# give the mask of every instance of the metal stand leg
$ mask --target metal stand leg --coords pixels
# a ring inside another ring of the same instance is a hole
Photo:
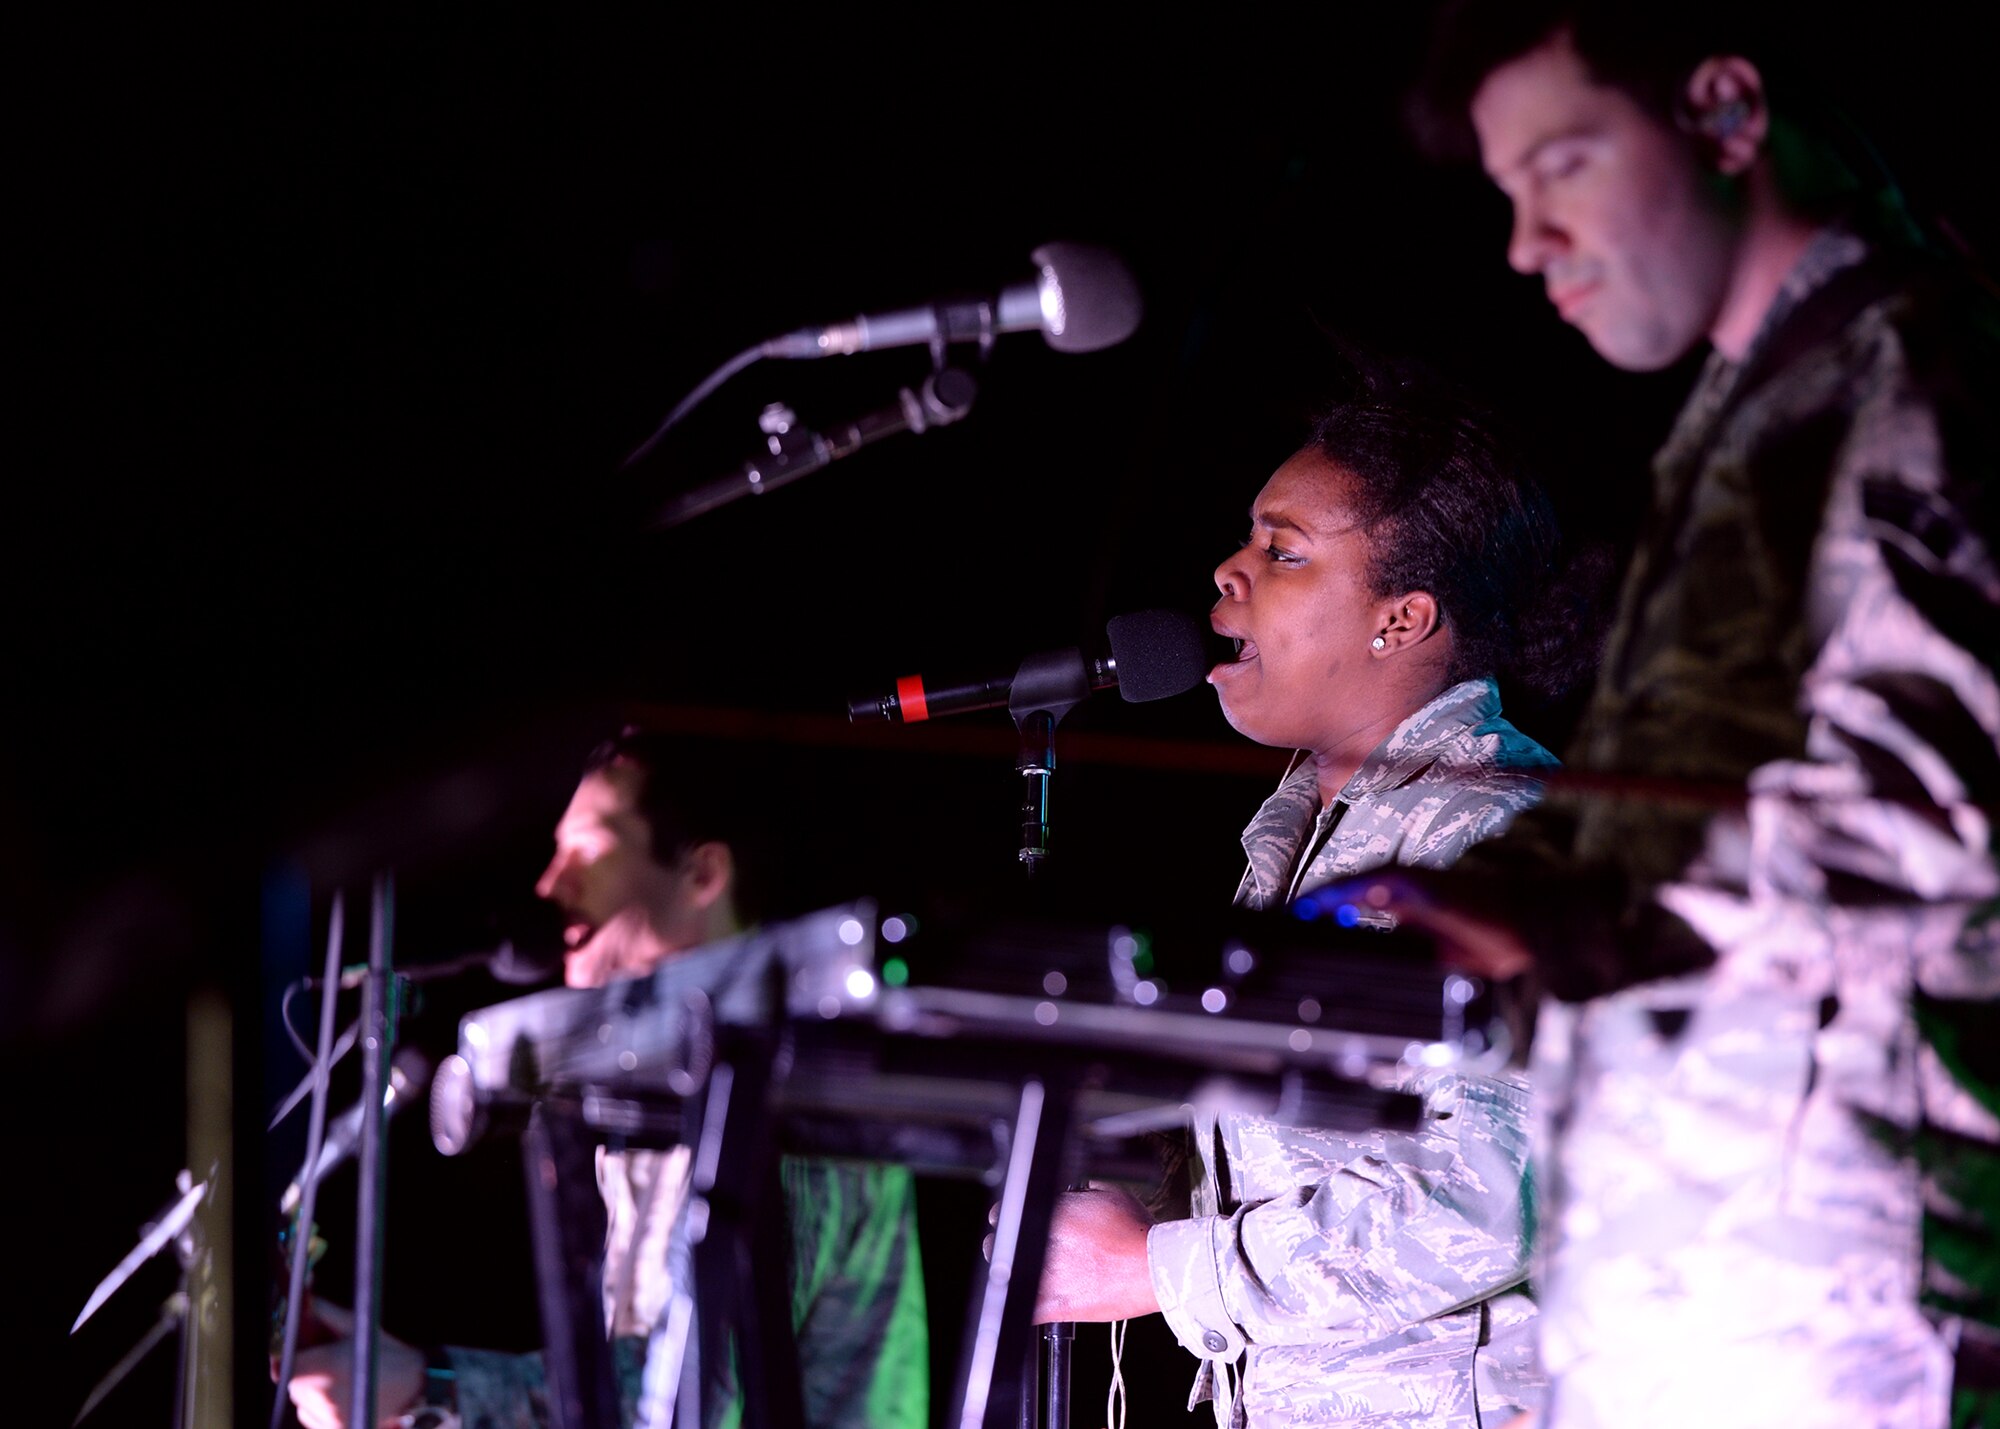
[[[705,1367],[701,1393],[710,1393],[733,1350],[744,1404],[744,1422],[768,1429],[803,1429],[803,1397],[791,1318],[787,1220],[774,1156],[770,1153],[766,1112],[769,1060],[764,1049],[752,1045],[737,1048],[741,1055],[719,1063],[710,1074],[702,1099],[701,1129],[691,1175],[691,1210],[699,1203],[703,1222],[693,1253],[699,1358]]]
[[[1042,1403],[1043,1408],[1042,1429],[1069,1429],[1069,1393],[1071,1377],[1071,1359],[1075,1330],[1074,1322],[1052,1322],[1041,1326],[1040,1345],[1043,1355]]]
[[[381,1284],[385,1261],[383,1236],[387,1173],[382,1100],[395,1033],[395,989],[390,980],[393,940],[393,883],[387,875],[378,876],[372,888],[368,978],[363,985],[361,1103],[363,1112],[358,1161],[359,1191],[356,1214],[356,1262],[353,1310],[355,1369],[350,1391],[349,1424],[368,1424],[376,1419]]]
[[[593,1173],[591,1144],[570,1117],[536,1106],[523,1136],[523,1152],[543,1333],[548,1402],[554,1429],[615,1429],[619,1422],[619,1400],[612,1354],[603,1323],[601,1262],[605,1223]]]
[[[950,1422],[960,1429],[1010,1429],[1021,1413],[1020,1400],[1033,1405],[1032,1375],[1027,1386],[1016,1383],[1014,1366],[1032,1366],[1039,1341],[1031,1322],[1043,1264],[1055,1196],[1065,1182],[1064,1165],[1074,1107],[1073,1089],[1032,1079],[1023,1084],[1011,1135],[991,1257],[982,1283],[977,1287],[958,1394]]]

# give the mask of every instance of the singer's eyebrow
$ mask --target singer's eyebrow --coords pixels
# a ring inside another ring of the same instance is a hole
[[[1249,513],[1252,526],[1257,528],[1292,531],[1311,539],[1313,533],[1298,521],[1282,511],[1260,513],[1253,507]]]
[[[1293,532],[1310,544],[1329,542],[1347,533],[1366,529],[1369,523],[1352,519],[1345,524],[1326,529],[1317,529],[1292,516],[1282,509],[1266,512],[1260,515],[1253,507],[1250,520],[1254,529],[1260,527],[1267,530]]]

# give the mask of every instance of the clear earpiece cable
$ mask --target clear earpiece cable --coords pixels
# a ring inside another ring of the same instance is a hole
[[[1117,1320],[1110,1323],[1111,1355],[1111,1378],[1107,1396],[1106,1429],[1125,1429],[1126,1396],[1122,1378],[1121,1356],[1129,1321]]]

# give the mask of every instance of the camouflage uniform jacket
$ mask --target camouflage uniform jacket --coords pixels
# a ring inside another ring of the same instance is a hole
[[[1530,1358],[1533,1303],[1517,1289],[1526,1277],[1533,1210],[1526,1195],[1529,1108],[1519,1079],[1429,1071],[1403,1083],[1425,1099],[1417,1132],[1345,1135],[1244,1116],[1197,1119],[1193,1218],[1156,1225],[1149,1234],[1149,1266],[1165,1315],[1181,1343],[1204,1361],[1190,1403],[1214,1396],[1219,1424],[1257,1425],[1334,1422],[1472,1429],[1538,1400],[1540,1380]],[[1236,898],[1240,906],[1274,909],[1314,887],[1388,863],[1447,866],[1474,840],[1493,836],[1537,798],[1554,758],[1503,719],[1494,684],[1482,679],[1454,685],[1401,724],[1363,763],[1324,811],[1311,760],[1299,759],[1242,836],[1250,864]],[[1241,1358],[1241,1392],[1228,1391],[1229,1365]]]
[[[1848,231],[1828,229],[1806,251],[1741,365],[1712,356],[1656,464],[1654,510],[1635,557],[1570,768],[1736,789],[1733,806],[1645,797],[1552,799],[1460,868],[1517,880],[1544,871],[1535,939],[1550,989],[1535,1036],[1541,1355],[1551,1377],[1548,1425],[1939,1426],[1947,1421],[1957,1342],[1995,1309],[1936,1247],[1993,1242],[1967,1177],[1996,1168],[2000,1105],[1954,1040],[2000,991],[1991,813],[2000,784],[2000,578],[1992,544],[1994,374],[1991,307],[1962,296],[1940,303],[1932,275],[1896,268]]]

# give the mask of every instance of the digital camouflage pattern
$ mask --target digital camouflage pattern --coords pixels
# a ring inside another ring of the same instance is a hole
[[[1241,837],[1248,863],[1235,898],[1236,905],[1259,910],[1282,907],[1302,893],[1368,870],[1393,864],[1440,868],[1451,865],[1473,844],[1502,832],[1522,810],[1537,802],[1557,759],[1503,718],[1498,691],[1491,680],[1475,678],[1447,689],[1402,723],[1355,771],[1334,802],[1321,811],[1318,783],[1308,758],[1301,754]],[[1317,849],[1309,860],[1298,858],[1308,841]]]
[[[792,1302],[807,1425],[843,1429],[927,1429],[929,1421],[927,1321],[916,1223],[914,1178],[906,1167],[787,1157],[779,1163],[792,1243]],[[612,1327],[624,1425],[633,1424],[642,1391],[648,1339],[664,1313],[672,1287],[669,1266],[678,1259],[672,1241],[688,1194],[688,1157],[684,1147],[660,1151],[599,1152],[598,1173],[609,1219],[605,1273],[607,1323]],[[453,1347],[446,1350],[457,1379],[459,1411],[467,1429],[547,1429],[549,1421],[540,1356]],[[741,1400],[731,1397],[713,1406],[707,1422],[728,1429],[741,1421]]]
[[[2000,967],[1990,923],[1971,914],[1997,890],[1990,821],[2000,772],[2000,582],[1992,542],[1995,401],[1991,303],[1965,288],[1952,298],[1842,230],[1825,231],[1801,261],[1741,366],[1712,356],[1656,464],[1654,501],[1570,767],[1737,787],[1733,810],[1641,798],[1552,799],[1464,868],[1541,878],[1548,916],[1536,939],[1551,989],[1535,1035],[1541,1356],[1552,1378],[1545,1425],[1933,1429],[1949,1422],[1956,1349],[1960,1390],[1994,1301],[1933,1252],[1943,1229],[1991,1248],[1993,1203],[1965,1193],[2000,1148],[1994,1093],[1938,1035],[1982,1017],[1990,1040]]]
[[[1189,1405],[1212,1396],[1219,1423],[1251,1426],[1306,1423],[1475,1429],[1539,1401],[1540,1378],[1531,1357],[1534,1304],[1519,1288],[1527,1274],[1533,1212],[1526,1190],[1529,1110],[1521,1081],[1432,1070],[1410,1075],[1402,1085],[1424,1098],[1417,1132],[1340,1134],[1244,1116],[1198,1117],[1192,1219],[1160,1223],[1149,1232],[1149,1264],[1163,1310],[1179,1341],[1203,1361]],[[1447,866],[1472,842],[1495,835],[1537,798],[1554,758],[1503,719],[1494,684],[1482,678],[1453,686],[1402,723],[1363,763],[1324,812],[1312,762],[1301,758],[1253,820],[1242,839],[1249,862],[1236,902],[1255,909],[1281,908],[1299,893],[1387,863]]]

